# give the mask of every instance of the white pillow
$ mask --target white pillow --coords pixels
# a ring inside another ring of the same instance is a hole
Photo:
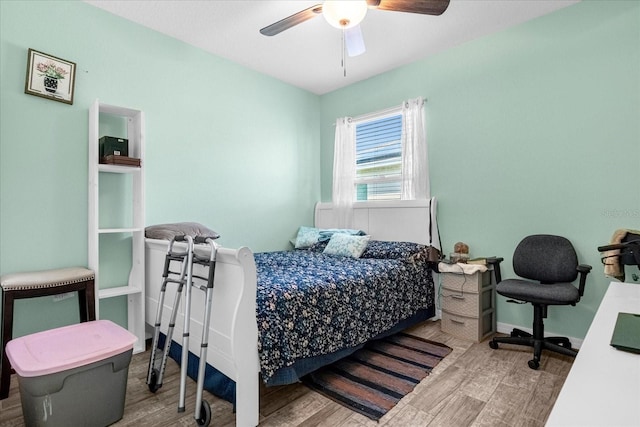
[[[359,258],[365,250],[370,239],[370,236],[355,236],[341,233],[337,233],[332,235],[332,236],[323,252],[323,254],[345,256],[355,258]]]

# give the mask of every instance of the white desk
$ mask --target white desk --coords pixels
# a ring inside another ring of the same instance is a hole
[[[640,313],[640,285],[615,282],[611,282],[591,325],[546,424],[552,426],[640,426],[640,355],[617,350],[610,346],[610,342],[618,312]]]

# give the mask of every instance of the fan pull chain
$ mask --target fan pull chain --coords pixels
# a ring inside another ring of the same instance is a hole
[[[342,59],[341,63],[343,70],[343,75],[345,78],[347,74],[346,59],[346,41],[345,28],[343,25],[342,30]]]

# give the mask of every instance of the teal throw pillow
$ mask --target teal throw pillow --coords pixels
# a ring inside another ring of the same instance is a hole
[[[301,226],[298,231],[294,247],[297,249],[302,249],[311,247],[313,244],[317,243],[320,237],[320,230],[316,228],[311,227]]]

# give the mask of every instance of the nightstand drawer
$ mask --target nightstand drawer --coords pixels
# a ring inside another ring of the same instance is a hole
[[[448,289],[443,288],[442,293],[442,309],[454,314],[464,316],[477,318],[479,314],[479,294],[469,293],[462,293]]]
[[[479,293],[483,287],[490,285],[491,281],[490,270],[482,273],[478,272],[470,275],[466,274],[446,273],[442,273],[442,286],[451,290],[466,293],[470,292],[475,293]]]
[[[443,287],[441,294],[442,300],[442,309],[451,313],[471,317],[479,317],[484,312],[494,308],[495,301],[494,298],[493,287],[488,287],[479,294],[467,292],[463,293]]]
[[[441,331],[462,339],[480,342],[486,337],[494,333],[493,325],[495,324],[495,312],[492,310],[482,315],[481,318],[475,318],[463,316],[447,312],[442,310]]]

